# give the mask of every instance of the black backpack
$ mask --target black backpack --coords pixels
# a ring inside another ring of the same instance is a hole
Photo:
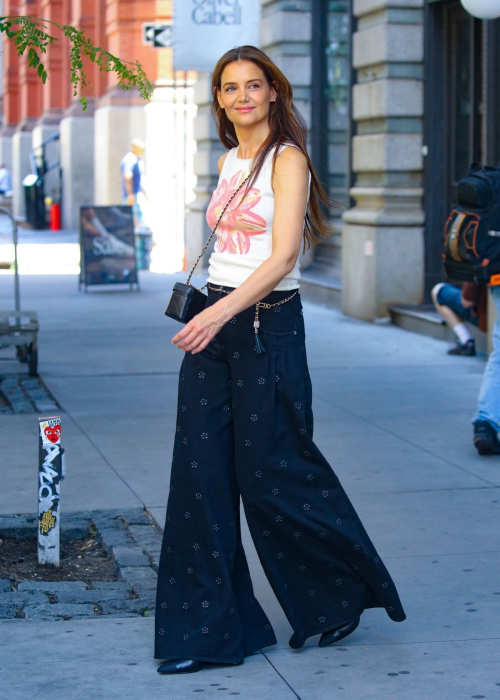
[[[444,235],[444,266],[447,276],[451,281],[462,282],[473,282],[479,284],[500,284],[500,163],[496,168],[473,163],[468,176],[458,182],[458,202],[446,221]]]

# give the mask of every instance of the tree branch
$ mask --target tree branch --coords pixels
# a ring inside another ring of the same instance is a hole
[[[52,25],[62,32],[72,44],[70,51],[70,79],[73,86],[73,96],[78,95],[78,88],[92,87],[83,67],[83,56],[87,56],[103,72],[113,72],[117,74],[118,86],[123,90],[129,90],[133,87],[137,89],[141,98],[150,101],[153,91],[153,87],[139,61],[131,62],[120,59],[101,47],[95,47],[85,33],[70,25],[63,25],[53,21],[25,16],[12,15],[0,17],[0,33],[3,33],[15,43],[18,55],[24,55],[27,49],[29,66],[37,70],[38,76],[44,84],[49,77],[41,60],[41,55],[47,53],[47,48],[59,39],[45,32],[47,25]],[[82,96],[80,100],[84,111],[87,107],[86,97]],[[18,29],[12,28],[19,25]]]

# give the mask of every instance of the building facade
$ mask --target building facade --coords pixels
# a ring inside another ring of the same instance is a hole
[[[500,160],[500,91],[497,77],[500,66],[500,20],[485,22],[470,17],[457,0],[255,0],[260,6],[260,45],[285,73],[293,86],[295,100],[309,127],[309,148],[319,177],[338,205],[330,211],[335,233],[302,256],[304,296],[341,307],[347,315],[369,321],[388,316],[391,305],[418,305],[429,301],[431,287],[441,279],[442,227],[455,196],[457,182],[475,159],[492,165]],[[18,13],[36,15],[85,29],[94,42],[121,57],[139,58],[155,87],[154,99],[146,106],[135,93],[117,89],[113,73],[100,73],[95,66],[87,67],[94,91],[87,90],[88,110],[83,113],[68,81],[68,51],[61,42],[50,49],[47,62],[50,80],[43,86],[24,59],[18,59],[12,42],[6,41],[3,59],[3,124],[0,133],[0,158],[11,168],[14,182],[14,212],[23,218],[22,178],[30,171],[29,151],[57,132],[60,141],[49,146],[61,160],[64,227],[77,228],[79,205],[120,203],[119,162],[133,137],[145,139],[152,227],[158,247],[159,270],[179,269],[184,253],[188,265],[194,261],[209,233],[204,214],[218,178],[217,161],[223,151],[210,116],[211,98],[210,73],[173,72],[171,48],[153,48],[145,39],[146,24],[170,25],[172,18],[172,0],[95,0],[85,5],[79,0],[22,0]],[[4,0],[3,15],[10,14],[12,0]],[[56,192],[59,182],[54,171],[50,187]]]
[[[500,116],[500,96],[497,77],[500,66],[500,21],[481,21],[468,14],[457,0],[354,0],[352,114],[353,118],[352,207],[344,214],[343,245],[343,309],[351,315],[369,320],[386,314],[392,304],[429,302],[432,287],[442,279],[442,234],[445,221],[455,199],[457,182],[466,175],[473,160],[494,166],[500,159],[500,144],[497,126]]]
[[[302,295],[342,307],[345,314],[369,321],[388,316],[391,305],[418,305],[430,301],[430,289],[442,279],[441,262],[442,230],[453,200],[457,181],[466,174],[473,159],[493,165],[500,160],[498,124],[500,105],[496,76],[500,67],[499,21],[482,22],[468,15],[457,0],[297,0],[286,4],[278,0],[261,0],[261,46],[286,74],[292,84],[297,105],[308,123],[311,155],[322,182],[339,205],[331,214],[336,232],[313,251],[308,251],[303,259]],[[194,90],[199,112],[194,127],[199,150],[194,164],[198,180],[195,202],[187,209],[188,260],[193,259],[208,234],[203,214],[217,179],[216,164],[222,150],[209,119],[210,100],[209,75],[203,75]]]
[[[84,57],[84,67],[91,84],[75,95],[70,82],[69,59],[69,44],[58,29],[50,25],[47,31],[58,39],[43,58],[49,78],[44,85],[28,65],[27,56],[18,56],[13,42],[4,37],[2,76],[2,127],[0,131],[0,158],[11,171],[13,183],[13,213],[21,221],[25,215],[23,180],[33,169],[33,158],[42,155],[41,144],[51,137],[56,138],[43,148],[47,164],[60,162],[45,178],[45,194],[62,203],[62,226],[67,229],[78,229],[79,207],[87,204],[104,205],[121,203],[120,161],[128,150],[132,139],[139,138],[146,142],[145,161],[149,195],[148,219],[158,246],[159,267],[171,272],[182,267],[184,248],[184,207],[193,195],[194,176],[192,168],[195,145],[192,132],[196,108],[192,100],[196,73],[172,71],[172,48],[153,45],[148,28],[172,28],[172,0],[54,0],[23,0],[19,3],[3,0],[2,15],[28,15],[63,24],[69,24],[85,32],[92,42],[122,59],[141,62],[154,87],[153,99],[146,105],[135,90],[124,91],[118,88],[114,72],[101,72],[97,66]],[[86,95],[87,109],[83,112],[80,97]]]

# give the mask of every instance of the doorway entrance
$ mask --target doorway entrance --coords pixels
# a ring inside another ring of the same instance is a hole
[[[426,6],[425,39],[425,124],[424,131],[427,154],[425,166],[425,300],[430,301],[430,291],[436,283],[442,281],[442,267],[441,258],[444,223],[456,197],[458,181],[467,175],[470,165],[474,161],[485,162],[484,116],[485,112],[483,82],[485,74],[483,65],[484,47],[484,32],[482,22],[474,18],[465,11],[458,0],[446,2],[430,0]]]

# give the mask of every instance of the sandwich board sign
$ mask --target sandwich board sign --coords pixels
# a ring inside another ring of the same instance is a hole
[[[138,280],[134,230],[134,221],[132,207],[127,205],[118,205],[114,206],[84,206],[80,208],[80,235],[81,261],[79,286],[120,284],[138,285]]]

